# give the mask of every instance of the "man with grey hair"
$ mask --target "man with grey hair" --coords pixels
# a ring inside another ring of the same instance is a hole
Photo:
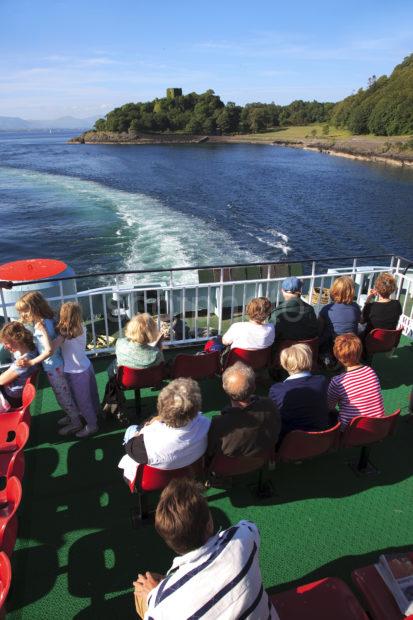
[[[223,454],[227,456],[255,456],[263,452],[272,450],[275,446],[280,431],[281,421],[278,409],[271,399],[255,396],[255,373],[250,367],[238,361],[223,372],[223,387],[230,399],[231,405],[225,408],[220,415],[213,417],[208,435],[208,443],[207,454],[210,459],[216,454]]]

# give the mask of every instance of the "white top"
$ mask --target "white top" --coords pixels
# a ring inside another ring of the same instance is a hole
[[[273,323],[258,324],[254,322],[249,321],[247,322],[241,322],[233,323],[223,337],[226,343],[231,344],[231,348],[239,348],[249,350],[265,349],[273,344],[275,337],[275,327]]]
[[[91,363],[86,354],[86,330],[83,326],[83,333],[78,337],[70,339],[66,338],[61,347],[62,354],[64,362],[64,372],[71,373],[81,373],[88,369]]]
[[[140,432],[144,435],[144,441],[148,459],[148,465],[165,470],[178,469],[194,463],[206,453],[209,429],[211,420],[200,413],[183,428],[173,428],[157,420],[142,428]],[[139,464],[126,453],[119,462],[118,467],[124,470],[124,477],[133,483]],[[134,433],[128,434],[129,428],[125,434],[125,443]]]
[[[201,547],[175,559],[167,575],[154,590],[150,592],[148,599],[148,609],[143,620],[171,620],[171,610],[179,610],[178,618],[201,618],[205,620],[233,620],[241,617],[246,620],[280,620],[263,587],[259,564],[259,551],[260,539],[257,525],[248,521],[241,522],[213,536]]]
[[[207,436],[211,420],[199,412],[196,417],[185,426],[180,428],[173,428],[158,420],[142,428],[141,432],[144,436],[144,442],[148,457],[148,464],[159,469],[176,469],[184,467],[193,463],[199,459],[205,453],[207,446]]]

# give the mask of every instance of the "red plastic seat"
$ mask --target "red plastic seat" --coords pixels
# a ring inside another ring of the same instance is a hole
[[[18,521],[16,513],[20,504],[22,495],[22,490],[20,481],[16,477],[12,477],[7,480],[5,492],[0,504],[0,549],[6,553],[10,557],[13,551],[16,542]]]
[[[14,439],[9,443],[7,451],[3,452],[0,451],[0,477],[4,477],[8,478],[15,476],[21,481],[23,477],[25,468],[24,448],[29,438],[29,427],[25,422],[21,422],[17,427]]]
[[[399,344],[403,328],[392,330],[381,329],[375,328],[366,335],[365,342],[366,355],[371,356],[376,353],[383,352],[392,352]]]
[[[174,359],[171,373],[171,377],[174,379],[180,377],[189,377],[195,380],[214,377],[216,374],[220,373],[220,355],[218,351],[213,351],[198,355],[178,354]]]
[[[294,430],[290,432],[285,436],[277,453],[276,460],[283,462],[289,462],[300,461],[320,455],[333,450],[337,448],[339,444],[341,433],[340,431],[341,425],[339,421],[335,426],[323,431],[308,431]]]
[[[313,363],[312,370],[314,371],[318,370],[318,365],[317,363],[319,347],[319,339],[320,338],[316,337],[312,339],[298,341],[296,340],[283,340],[276,342],[275,347],[273,358],[273,365],[275,369],[279,369],[281,366],[280,361],[280,357],[281,353],[284,349],[288,348],[293,345],[298,344],[304,344],[310,347],[312,354]]]
[[[311,620],[369,620],[367,615],[349,588],[342,580],[335,578],[326,578],[274,595],[269,596],[281,620],[296,620],[300,619]]]
[[[395,432],[395,428],[400,414],[400,408],[390,415],[376,418],[364,416],[358,416],[352,419],[345,430],[342,437],[342,447],[361,447],[360,457],[356,469],[359,474],[368,473],[377,473],[377,471],[369,462],[370,446],[375,443],[381,441]]]
[[[239,361],[251,367],[256,371],[265,368],[270,364],[272,347],[268,347],[264,349],[254,350],[247,350],[239,348],[234,348],[230,350],[224,365],[226,369]]]
[[[264,488],[263,481],[263,471],[266,464],[274,457],[273,453],[263,453],[253,456],[247,456],[231,457],[218,453],[213,457],[208,469],[211,474],[219,478],[231,478],[235,476],[241,475],[257,471],[259,472],[258,483],[258,492],[262,493]],[[212,482],[213,485],[213,477]]]
[[[125,366],[119,366],[117,373],[117,377],[119,384],[123,390],[134,390],[135,394],[135,405],[136,415],[139,416],[141,409],[141,398],[140,389],[144,388],[159,387],[165,376],[165,364],[161,362],[161,364],[142,369],[132,369]]]
[[[185,477],[194,478],[202,475],[204,470],[203,463],[204,462],[203,457],[195,462],[187,466],[177,469],[167,469],[169,470],[155,468],[148,465],[139,465],[135,484],[141,491],[148,492],[162,490],[167,486],[172,479]]]
[[[0,555],[0,618],[5,618],[5,603],[7,598],[11,583],[11,579],[12,575],[11,566],[9,558],[5,552],[1,550]]]
[[[0,415],[0,433],[2,436],[4,427],[9,426],[9,429],[15,431],[18,424],[24,421],[30,428],[31,420],[30,407],[36,396],[36,388],[30,383],[26,382],[26,383],[23,389],[22,398],[22,406],[16,409],[11,409],[7,412]],[[3,443],[3,439],[0,435],[0,447]]]
[[[373,564],[371,565],[354,570],[351,575],[353,583],[362,595],[366,603],[366,607],[372,620],[407,620],[400,610],[393,595],[386,585]],[[408,554],[413,561],[413,553],[408,553]],[[406,618],[413,618],[412,614]]]
[[[170,469],[166,470],[152,467],[148,465],[139,465],[135,481],[129,485],[131,490],[138,494],[138,506],[136,518],[139,523],[143,517],[147,515],[147,511],[144,507],[144,499],[146,494],[151,492],[163,490],[169,483],[172,479],[179,478],[195,478],[202,477],[204,472],[204,457],[202,457],[190,465],[176,469]]]

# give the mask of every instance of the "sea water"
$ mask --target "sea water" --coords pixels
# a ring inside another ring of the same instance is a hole
[[[269,145],[238,144],[224,145],[79,145],[66,143],[73,133],[21,132],[0,132],[0,205],[1,225],[0,263],[28,257],[50,257],[65,260],[79,273],[119,270],[150,269],[239,262],[336,256],[394,253],[411,257],[413,253],[413,170],[349,160],[318,153]]]

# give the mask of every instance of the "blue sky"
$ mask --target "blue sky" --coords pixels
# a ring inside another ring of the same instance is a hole
[[[226,101],[230,100],[242,104],[253,101],[274,101],[283,105],[297,98],[337,101],[366,84],[369,76],[387,74],[407,55],[413,52],[413,2],[409,0],[346,0],[281,2],[277,0],[223,0],[193,1],[89,0],[0,0],[0,115],[43,119],[69,115],[80,117],[103,115],[115,106],[131,101],[143,101],[163,96],[167,86],[182,87],[185,92],[213,89]]]

